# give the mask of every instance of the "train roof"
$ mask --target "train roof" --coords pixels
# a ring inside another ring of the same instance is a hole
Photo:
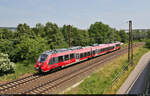
[[[59,49],[49,50],[42,53],[43,54],[47,54],[47,55],[59,53],[71,51],[79,49],[83,49],[82,48],[81,46],[74,46],[76,47],[64,48]]]
[[[80,46],[74,46],[76,47],[71,47],[67,49],[69,50],[75,50],[83,48]]]
[[[98,46],[98,44],[96,43],[94,44],[91,45],[93,46]]]
[[[93,46],[86,46],[81,48],[84,48],[82,49],[87,48],[91,48]]]
[[[100,44],[97,46],[103,46],[107,44],[105,44]]]
[[[91,46],[87,46],[83,47],[79,46],[76,46],[68,48],[64,48],[52,50],[49,50],[42,53],[43,54],[51,55],[52,54],[60,53],[67,52],[75,50],[79,50],[78,51],[81,49],[90,48],[94,49],[93,48],[99,47],[103,47],[102,48],[107,46],[119,43],[121,42],[114,42],[116,43],[102,44],[94,44]]]
[[[47,54],[48,55],[52,54],[59,53],[63,52],[68,51],[67,48],[61,48],[63,49],[58,49],[46,51],[41,54]]]

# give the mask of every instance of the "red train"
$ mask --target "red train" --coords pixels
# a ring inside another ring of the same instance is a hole
[[[45,72],[55,69],[70,65],[87,59],[94,57],[110,52],[117,50],[121,48],[121,44],[120,42],[116,42],[116,43],[105,44],[101,44],[97,45],[96,44],[92,46],[83,47],[79,46],[68,48],[52,50],[43,52],[39,57],[35,65],[35,69],[41,72]]]

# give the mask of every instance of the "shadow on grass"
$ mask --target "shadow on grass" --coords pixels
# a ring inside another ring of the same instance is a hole
[[[0,77],[6,75],[15,73],[15,71],[11,71],[1,72],[0,70]]]

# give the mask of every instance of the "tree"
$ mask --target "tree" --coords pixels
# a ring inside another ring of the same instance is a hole
[[[19,24],[17,27],[17,31],[16,35],[18,36],[15,36],[19,38],[20,41],[23,35],[24,36],[25,35],[31,37],[29,38],[34,38],[35,36],[34,32],[32,32],[31,28],[25,23],[23,24]]]
[[[32,29],[32,30],[36,36],[39,36],[44,37],[45,35],[44,29],[44,25],[43,25],[40,23],[36,24],[37,25],[33,28]]]
[[[150,39],[147,39],[146,42],[146,44],[145,44],[147,48],[150,48]]]
[[[119,34],[121,38],[121,42],[127,42],[128,38],[128,37],[127,33],[123,30],[121,30],[120,29]]]
[[[65,42],[67,42],[67,45],[69,43],[68,38],[68,32],[69,30],[67,25],[63,25],[62,29],[61,27],[60,30],[62,33],[64,37]],[[72,29],[72,25],[71,28]],[[72,34],[72,30],[71,31]]]
[[[116,29],[114,37],[114,41],[121,41],[121,37],[120,37],[118,29],[117,31]]]
[[[148,30],[147,33],[147,38],[150,39],[150,30]]]
[[[9,28],[4,28],[0,30],[0,39],[9,39],[9,40],[13,38],[14,36],[14,32],[9,30],[7,29]]]
[[[112,28],[111,29],[108,25],[101,23],[103,22],[97,22],[93,24],[91,24],[91,25],[88,31],[89,31],[89,35],[91,43],[91,44],[98,43],[106,43],[110,42],[109,38],[111,35],[110,36],[111,32]]]
[[[74,31],[71,33],[72,37],[71,35],[72,41],[72,46],[84,46],[89,45],[89,36],[88,31],[84,30],[78,30]]]
[[[44,29],[45,33],[45,37],[48,41],[48,45],[49,44],[51,49],[55,49],[60,48],[67,47],[67,44],[64,40],[64,38],[57,25],[50,22],[46,23],[46,25]]]
[[[14,56],[15,60],[20,61],[26,60],[30,61],[35,62],[35,61],[39,55],[43,52],[47,50],[49,50],[49,46],[47,44],[47,40],[46,40],[43,38],[37,36],[36,38],[35,36],[35,39],[27,37],[24,37],[21,42],[21,43],[16,45],[15,47],[16,47],[14,51],[15,52]]]

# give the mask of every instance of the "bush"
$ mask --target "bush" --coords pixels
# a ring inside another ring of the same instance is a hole
[[[146,47],[149,48],[150,48],[150,39],[146,40]]]
[[[34,64],[40,54],[45,51],[49,49],[49,45],[47,44],[47,40],[46,40],[43,38],[37,36],[37,37],[34,38],[34,39],[27,37],[23,37],[21,41],[20,40],[20,44],[17,44],[15,49],[14,50],[14,54],[15,52],[14,56],[16,61],[22,61],[26,60],[25,62],[29,64],[29,63],[33,63],[34,61]]]
[[[8,57],[8,54],[6,54],[0,53],[0,73],[3,73],[1,74],[5,73],[9,73],[14,71],[15,69],[15,65],[12,61],[11,63]]]

